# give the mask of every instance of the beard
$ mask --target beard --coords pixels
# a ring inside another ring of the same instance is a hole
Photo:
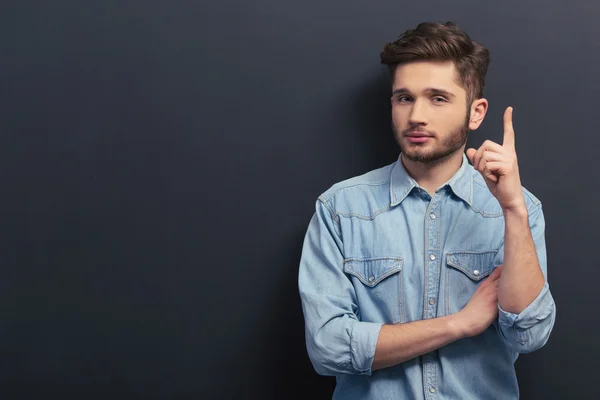
[[[442,162],[461,149],[467,141],[469,130],[468,126],[469,120],[468,115],[467,118],[461,127],[444,136],[440,140],[440,136],[432,132],[421,129],[409,128],[396,137],[402,154],[409,160],[414,162],[418,162],[426,164],[434,164]],[[407,143],[403,146],[403,140],[406,134],[411,131],[419,131],[428,133],[433,135],[437,145],[433,146],[426,144]]]

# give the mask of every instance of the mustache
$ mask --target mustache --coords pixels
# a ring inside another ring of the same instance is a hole
[[[415,132],[423,133],[432,136],[437,136],[435,132],[426,130],[425,129],[415,128],[408,128],[401,133],[406,136],[407,135],[410,133]]]

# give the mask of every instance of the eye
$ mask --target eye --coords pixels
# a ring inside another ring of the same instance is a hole
[[[439,96],[438,96],[437,96],[433,98],[433,102],[436,103],[444,103],[448,101],[443,97]]]
[[[396,101],[399,103],[406,103],[411,101],[412,100],[409,96],[405,95],[400,95],[396,97]]]

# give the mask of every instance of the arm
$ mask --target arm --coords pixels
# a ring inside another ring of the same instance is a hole
[[[544,239],[545,222],[541,204],[535,204],[530,208],[524,227],[518,217],[514,216],[506,217],[504,253],[499,252],[499,257],[504,257],[504,270],[500,279],[499,290],[499,308],[498,326],[500,335],[509,346],[519,353],[526,353],[534,351],[542,347],[548,340],[554,325],[556,314],[556,307],[547,282],[547,262],[545,238]]]
[[[316,206],[316,210],[308,226],[303,245],[299,269],[298,284],[305,324],[306,348],[314,369],[321,375],[334,375],[347,374],[370,375],[378,336],[383,324],[359,321],[357,300],[353,285],[343,271],[343,244],[340,237],[339,224],[328,204],[318,199]]]
[[[377,343],[372,369],[375,370],[395,365],[409,360],[438,349],[465,336],[461,331],[456,318],[456,314],[448,316],[418,321],[403,324],[389,325],[384,325],[381,330]]]
[[[474,336],[480,334],[496,320],[498,313],[498,300],[497,295],[499,280],[504,266],[499,266],[479,286],[465,307],[460,311],[452,315],[397,325],[383,325],[377,344],[373,369],[377,369],[392,366],[430,352],[462,338]]]
[[[515,149],[515,134],[512,121],[513,107],[507,107],[504,116],[504,139],[502,145],[486,140],[478,150],[468,149],[467,154],[473,165],[482,175],[488,187],[501,206],[505,217],[505,238],[503,252],[499,252],[499,257],[505,257],[502,277],[499,287],[499,333],[509,347],[520,353],[533,351],[543,346],[548,339],[554,324],[556,310],[546,279],[546,251],[544,235],[544,218],[539,200],[532,201],[533,205],[527,208],[519,173],[518,161]]]
[[[498,296],[500,308],[508,312],[517,314],[523,311],[538,296],[545,284],[545,280],[538,259],[529,224],[528,212],[524,205],[516,209],[504,210],[505,224],[504,249],[504,271],[500,280]]]
[[[478,334],[490,325],[497,317],[497,285],[501,267],[481,284],[471,300],[462,311],[453,315],[403,324],[387,325],[380,323],[359,321],[356,295],[351,281],[343,271],[343,248],[336,219],[326,204],[318,200],[316,210],[311,220],[305,238],[301,258],[298,282],[305,322],[306,344],[309,357],[317,373],[324,375],[337,375],[346,374],[371,375],[373,370],[395,365],[432,351],[461,338]]]

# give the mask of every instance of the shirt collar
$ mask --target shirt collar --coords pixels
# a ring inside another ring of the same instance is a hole
[[[392,167],[390,181],[390,205],[394,206],[402,202],[415,187],[419,187],[418,183],[408,174],[401,160],[401,153],[397,160]],[[455,195],[464,201],[470,206],[472,205],[472,193],[473,177],[469,170],[470,165],[465,154],[463,152],[463,161],[459,169],[449,181],[445,183],[442,187],[449,186]]]

